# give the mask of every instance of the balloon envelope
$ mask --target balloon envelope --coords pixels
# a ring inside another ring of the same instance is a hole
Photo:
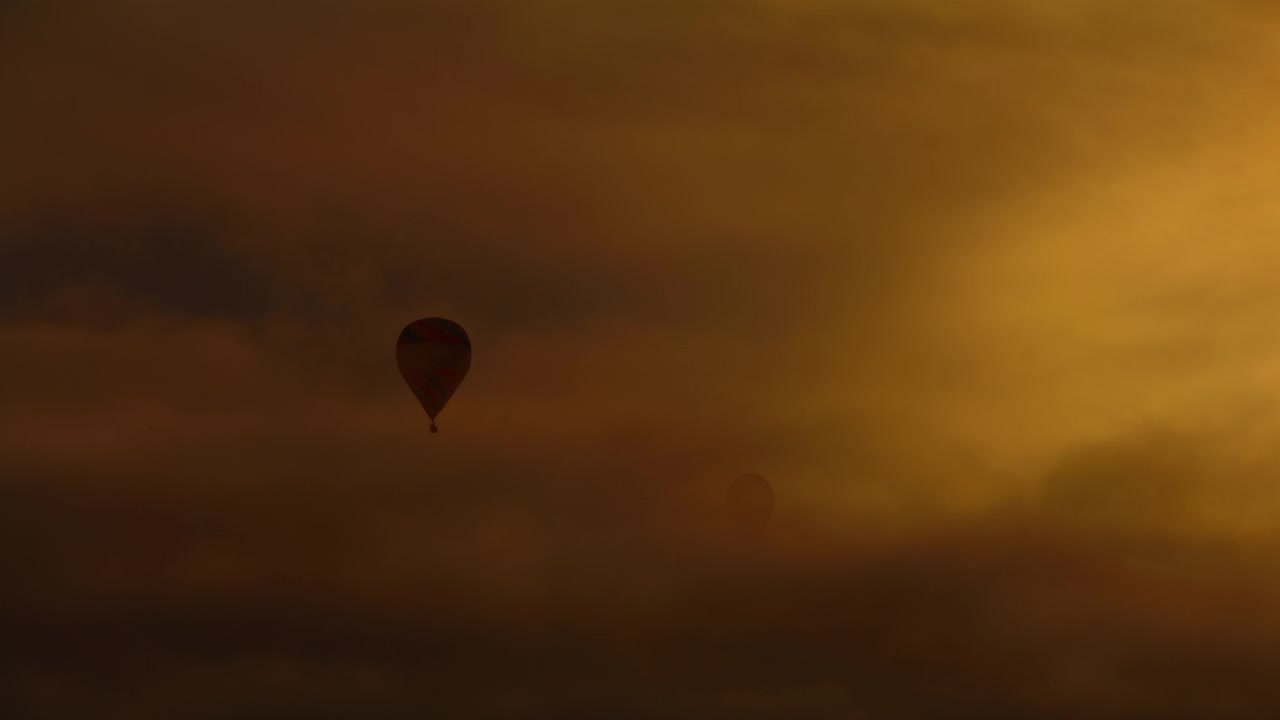
[[[726,501],[730,521],[740,530],[758,532],[766,527],[771,517],[774,506],[774,493],[768,482],[758,474],[751,473],[743,475],[733,482],[729,489]]]
[[[431,429],[436,432],[435,419],[455,392],[469,370],[471,354],[471,343],[464,329],[455,322],[442,318],[424,318],[411,323],[402,330],[396,345],[396,360],[400,372],[432,422]]]

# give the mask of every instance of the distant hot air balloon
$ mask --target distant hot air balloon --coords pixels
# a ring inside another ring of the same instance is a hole
[[[396,345],[396,360],[400,372],[431,420],[430,432],[437,432],[435,420],[463,380],[469,370],[471,355],[471,343],[465,330],[455,322],[445,319],[432,317],[413,321],[402,330]]]
[[[743,475],[733,482],[729,489],[726,500],[726,505],[730,521],[739,530],[754,533],[762,532],[767,526],[774,508],[774,493],[769,483],[761,475],[751,473]]]

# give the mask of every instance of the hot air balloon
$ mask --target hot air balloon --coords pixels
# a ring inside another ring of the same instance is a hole
[[[438,431],[435,420],[470,370],[471,345],[468,335],[460,325],[448,319],[431,317],[413,321],[403,329],[396,343],[396,360],[399,371],[431,420],[431,433]]]
[[[761,475],[750,473],[741,476],[730,485],[726,500],[726,507],[730,521],[736,529],[754,534],[761,532],[767,527],[774,508],[774,493],[769,483]]]

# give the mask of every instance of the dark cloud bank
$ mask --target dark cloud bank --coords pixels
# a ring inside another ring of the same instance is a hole
[[[1044,501],[963,518],[848,530],[835,544],[796,541],[784,516],[768,546],[743,546],[723,534],[715,508],[699,508],[658,478],[645,488],[554,468],[481,461],[453,470],[358,475],[356,458],[300,460],[288,476],[205,479],[175,475],[14,473],[4,487],[5,671],[8,700],[18,716],[391,717],[426,711],[464,717],[986,717],[1265,718],[1274,706],[1276,625],[1267,618],[1280,590],[1271,563],[1278,539],[1189,531],[1175,489],[1183,472],[1141,441],[1093,450],[1056,468]]]

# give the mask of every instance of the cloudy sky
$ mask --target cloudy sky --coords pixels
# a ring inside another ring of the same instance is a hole
[[[981,0],[365,0],[14,0],[0,5],[0,626],[0,710],[8,718],[823,718],[863,720],[974,718],[1267,718],[1280,706],[1280,572],[1280,199],[1280,14],[1260,0]],[[432,434],[393,364],[394,339],[407,321],[433,314],[463,323],[475,345],[471,372]],[[747,544],[725,532],[723,493],[745,471],[769,477],[778,502],[768,537]]]

